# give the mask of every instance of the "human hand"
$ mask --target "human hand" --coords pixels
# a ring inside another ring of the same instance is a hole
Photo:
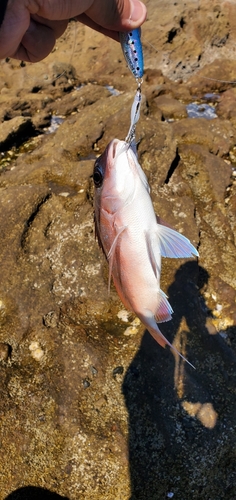
[[[137,28],[145,21],[146,15],[146,7],[138,0],[8,0],[5,16],[0,31],[0,59],[8,57],[31,62],[37,62],[44,58],[50,53],[54,46],[56,41],[64,32],[67,26],[69,19],[73,18],[110,37],[118,41],[118,32]]]

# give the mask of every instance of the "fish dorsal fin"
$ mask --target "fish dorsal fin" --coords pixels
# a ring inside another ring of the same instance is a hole
[[[146,175],[140,165],[138,161],[137,162],[137,169],[140,179],[148,193],[150,193],[150,188]]]
[[[171,228],[161,224],[157,224],[157,231],[156,231],[159,240],[160,252],[163,257],[176,258],[187,258],[199,255],[196,249],[186,237]]]
[[[112,271],[114,258],[116,246],[118,241],[118,239],[122,233],[127,227],[128,226],[124,226],[118,229],[116,226],[117,225],[114,225],[115,229],[116,229],[117,233],[112,244],[110,249],[107,255],[107,259],[109,263],[109,269],[108,288],[108,295],[110,292],[110,288]]]
[[[137,172],[140,179],[146,190],[150,193],[150,187],[145,173],[139,163],[137,156],[137,152],[131,144],[128,154],[132,157],[133,156],[132,160],[134,165],[134,171],[136,171]]]
[[[172,316],[173,310],[170,304],[167,299],[167,297],[164,292],[161,289],[158,294],[158,303],[157,308],[155,314],[155,320],[159,323],[168,321],[172,319]]]

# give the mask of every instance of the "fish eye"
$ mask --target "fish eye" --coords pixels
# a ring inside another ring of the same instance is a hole
[[[103,172],[101,167],[98,162],[95,162],[93,175],[94,185],[98,188],[102,186],[103,180]]]

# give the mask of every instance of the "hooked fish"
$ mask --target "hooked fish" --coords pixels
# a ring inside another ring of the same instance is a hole
[[[95,162],[93,176],[95,188],[95,230],[98,241],[104,252],[109,264],[109,289],[112,277],[119,296],[126,308],[136,314],[157,342],[162,346],[168,345],[178,352],[159,330],[157,324],[170,320],[173,311],[164,292],[160,289],[161,257],[182,258],[198,256],[198,252],[186,237],[172,229],[160,223],[160,220],[156,217],[150,195],[150,188],[145,174],[138,161],[135,145],[114,138],[109,144],[104,152]]]

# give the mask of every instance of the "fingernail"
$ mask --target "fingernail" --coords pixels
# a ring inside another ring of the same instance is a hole
[[[137,22],[139,21],[142,22],[145,20],[146,16],[146,8],[144,4],[138,0],[130,0],[131,12],[130,17],[130,21]]]

